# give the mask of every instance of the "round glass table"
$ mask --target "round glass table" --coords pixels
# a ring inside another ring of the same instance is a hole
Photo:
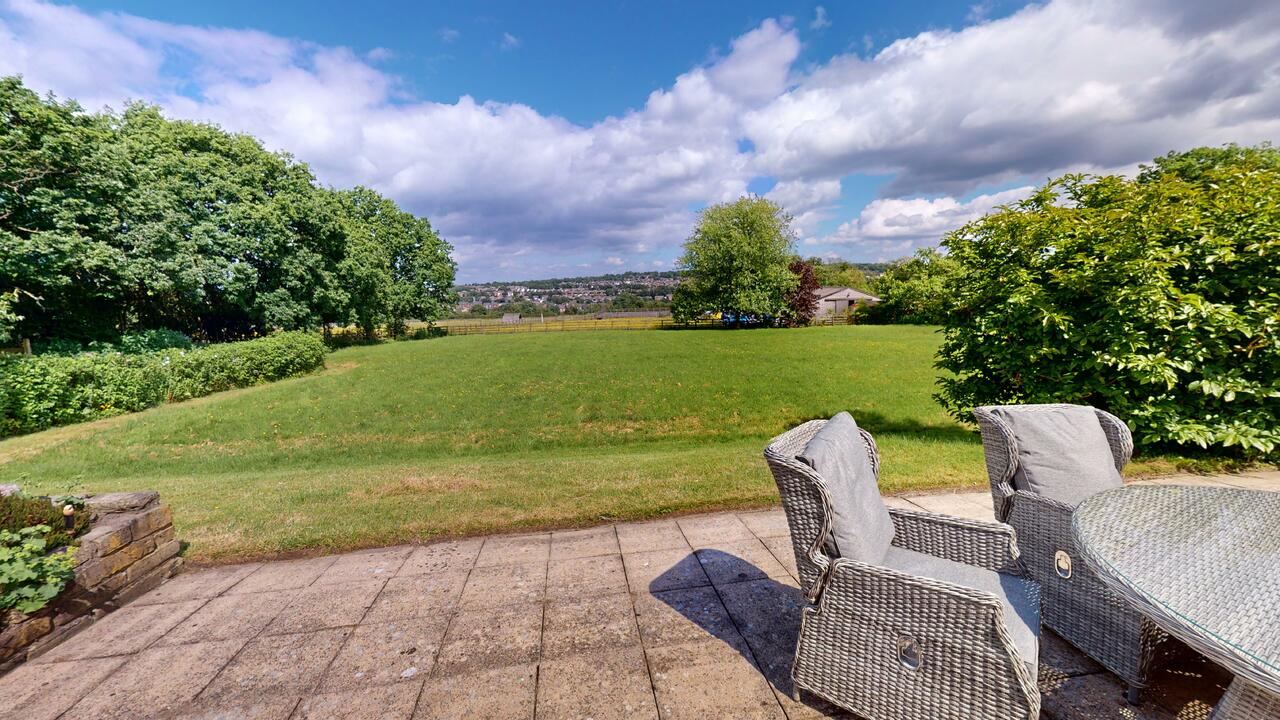
[[[1084,501],[1073,514],[1073,532],[1082,557],[1104,582],[1164,630],[1233,673],[1235,678],[1213,715],[1214,720],[1242,718],[1280,718],[1280,493],[1212,487],[1166,485],[1162,486],[1130,486],[1104,491]]]

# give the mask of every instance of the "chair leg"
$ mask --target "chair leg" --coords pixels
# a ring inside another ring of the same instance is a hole
[[[1142,688],[1130,685],[1128,688],[1125,695],[1127,700],[1130,705],[1137,706],[1141,704]]]

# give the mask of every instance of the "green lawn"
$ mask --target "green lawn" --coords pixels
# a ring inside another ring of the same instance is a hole
[[[587,524],[691,510],[775,503],[777,494],[760,454],[768,438],[804,420],[850,409],[881,445],[885,492],[985,483],[980,442],[974,432],[950,420],[930,397],[935,373],[930,363],[938,338],[932,328],[892,326],[738,331],[632,331],[460,337],[346,349],[331,354],[326,371],[314,375],[0,442],[0,479],[35,491],[157,489],[171,506],[195,561],[218,561],[306,550],[337,550],[488,531]]]

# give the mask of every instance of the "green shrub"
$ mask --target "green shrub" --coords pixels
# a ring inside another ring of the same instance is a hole
[[[1217,157],[1217,164],[1194,163],[1195,174],[1169,157],[1137,178],[1068,176],[1050,183],[1027,200],[957,230],[945,242],[960,269],[948,286],[955,305],[946,322],[938,365],[954,374],[940,381],[939,401],[958,418],[968,419],[969,408],[986,403],[1079,402],[1108,409],[1129,423],[1140,446],[1155,447],[1194,446],[1249,455],[1272,453],[1280,447],[1280,202],[1280,167],[1271,148],[1258,148],[1256,153],[1195,153],[1199,157]]]
[[[193,348],[193,343],[190,337],[181,332],[165,329],[154,329],[131,333],[123,334],[117,344],[119,351],[128,354],[138,354],[169,349],[182,349],[189,350]]]
[[[174,350],[136,355],[117,353],[88,353],[71,356],[44,355],[32,357],[0,355],[0,437],[31,432],[57,426],[137,411],[169,401],[179,401],[237,387],[243,387],[305,373],[323,365],[325,348],[317,334],[295,331],[237,343],[212,345],[190,350]]]
[[[249,341],[213,345],[190,352],[169,352],[161,355],[168,382],[168,400],[175,402],[229,389],[249,386],[305,373],[322,366],[327,350],[317,334],[296,331],[267,336]]]
[[[857,321],[872,324],[941,324],[951,306],[951,296],[946,284],[956,270],[956,262],[933,247],[916,251],[914,256],[893,262],[873,284],[871,291],[881,299],[879,304],[860,306],[857,312]]]
[[[59,594],[74,579],[74,547],[61,552],[49,552],[49,547],[44,538],[52,529],[46,525],[38,525],[16,531],[0,530],[0,611],[15,610],[28,614],[38,611]]]
[[[27,358],[15,356],[0,356],[0,436],[32,432],[51,427],[141,410],[163,402],[166,395],[166,380],[156,356],[88,353],[74,356],[45,355]]]
[[[42,537],[50,550],[71,545],[76,538],[88,529],[89,516],[88,512],[77,512],[75,516],[75,526],[69,531],[65,528],[62,510],[46,498],[16,494],[7,496],[0,496],[0,531],[16,532],[24,528],[35,526],[47,526],[51,529]]]

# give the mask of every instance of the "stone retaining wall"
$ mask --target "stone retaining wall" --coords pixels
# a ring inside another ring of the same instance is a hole
[[[4,630],[0,632],[0,672],[40,654],[107,613],[161,584],[181,567],[180,542],[176,537],[169,508],[161,504],[157,492],[107,493],[88,498],[85,503],[92,521],[91,530],[80,538],[74,582],[49,606],[31,615],[12,612],[7,616]]]

